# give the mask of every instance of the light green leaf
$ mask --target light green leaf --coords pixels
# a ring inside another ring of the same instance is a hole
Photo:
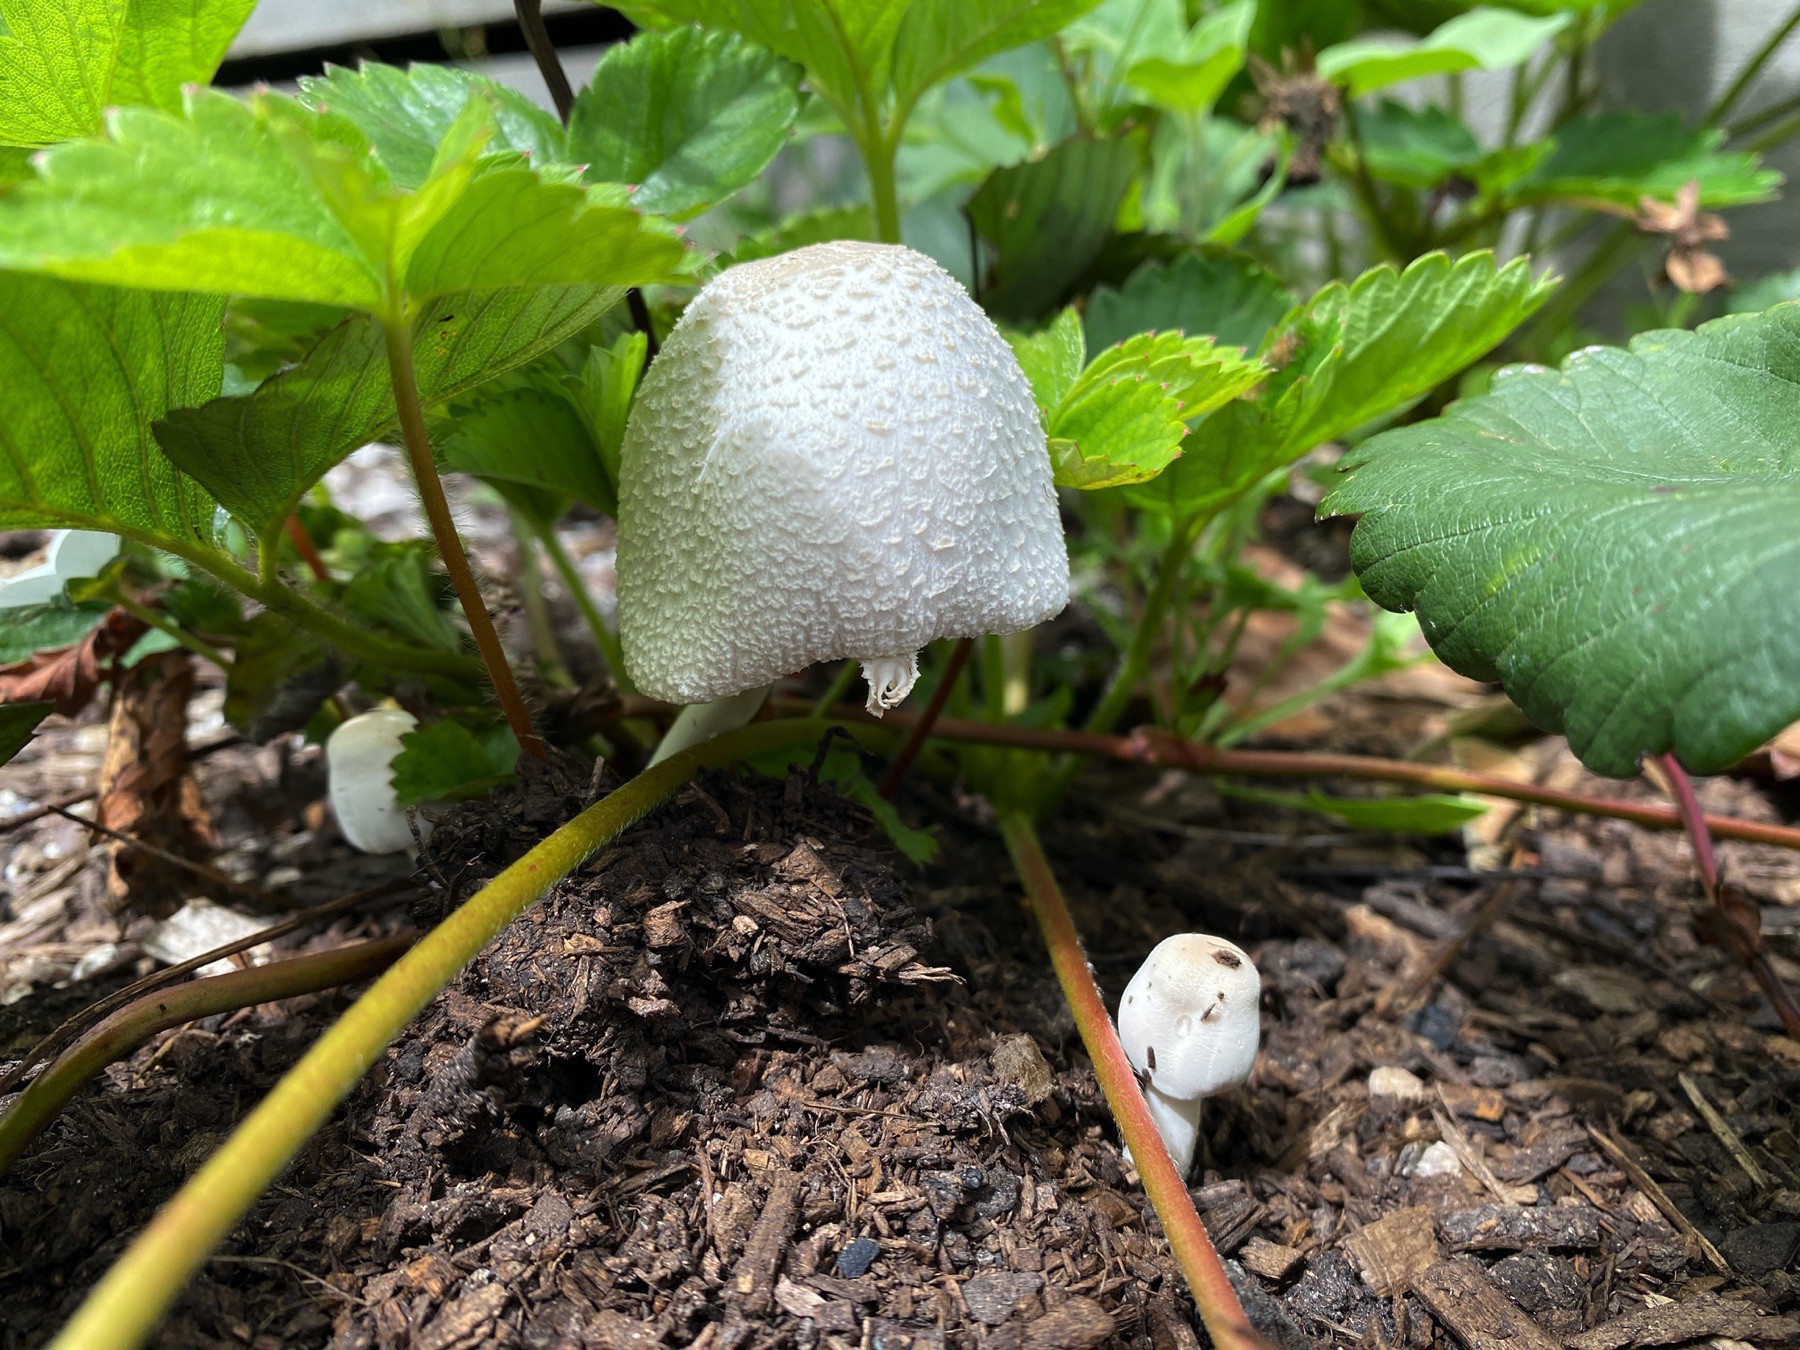
[[[178,109],[184,84],[208,82],[256,0],[0,0],[0,142],[17,146],[44,145],[97,132],[106,107],[131,104]]]
[[[1209,339],[1172,333],[1143,333],[1099,353],[1063,397],[1047,421],[1058,485],[1090,489],[1144,482],[1162,472],[1180,454],[1188,424],[1242,394],[1267,374],[1265,367],[1233,348],[1215,348]]]
[[[1416,39],[1382,36],[1361,37],[1324,49],[1317,57],[1318,74],[1346,87],[1353,98],[1407,80],[1471,69],[1502,70],[1518,66],[1568,26],[1573,16],[1565,12],[1536,18],[1502,9],[1480,7],[1451,19],[1426,37]]]
[[[1047,421],[1079,377],[1086,358],[1086,346],[1079,312],[1071,307],[1063,309],[1051,324],[1035,334],[1006,333],[1007,338],[1031,387],[1036,405]]]
[[[1004,51],[1049,37],[1095,7],[1099,0],[912,0],[898,29],[893,64],[893,82],[897,98],[904,108],[926,91]]]
[[[1483,252],[1451,260],[1441,253],[1425,255],[1400,272],[1386,265],[1372,269],[1350,283],[1334,282],[1316,293],[1305,309],[1312,318],[1332,317],[1342,328],[1343,350],[1326,399],[1292,432],[1294,456],[1347,433],[1377,417],[1403,409],[1492,350],[1543,303],[1554,283],[1533,278],[1529,259],[1519,258],[1500,268],[1492,254]]]
[[[648,362],[648,343],[645,334],[635,331],[618,338],[610,348],[596,346],[590,350],[579,379],[577,397],[598,448],[607,481],[615,490],[619,480],[624,436],[634,395]]]
[[[1352,540],[1352,559],[1368,595],[1387,608],[1415,610],[1428,641],[1449,666],[1476,679],[1498,682],[1537,725],[1564,732],[1577,755],[1595,772],[1629,776],[1644,754],[1673,751],[1692,773],[1719,772],[1800,715],[1800,385],[1800,306],[1779,306],[1764,313],[1721,319],[1693,331],[1644,333],[1626,350],[1593,347],[1569,359],[1560,372],[1526,368],[1501,373],[1487,395],[1462,401],[1441,418],[1381,434],[1352,452],[1350,478],[1325,500],[1325,513],[1361,515]]]
[[[269,379],[250,394],[222,398],[166,416],[156,426],[156,436],[169,458],[211,489],[221,502],[261,538],[278,532],[301,498],[326,471],[355,449],[391,429],[395,414],[382,331],[374,319],[358,315],[331,331],[299,364]],[[446,297],[429,306],[413,324],[416,379],[427,404],[446,401],[507,370],[521,365],[584,329],[621,297],[614,288],[571,287],[489,292]]]
[[[1434,188],[1454,174],[1469,174],[1485,153],[1469,127],[1441,107],[1430,105],[1415,109],[1391,99],[1383,99],[1373,107],[1357,110],[1357,136],[1367,168],[1378,179],[1417,189]]]
[[[798,66],[727,31],[682,28],[663,33],[647,33],[608,48],[570,115],[570,155],[586,164],[589,178],[635,185],[631,200],[636,208],[684,220],[722,201],[753,181],[785,144],[800,107]]]
[[[1077,137],[1060,143],[1041,158],[994,171],[969,200],[966,210],[978,233],[998,255],[981,290],[983,305],[995,316],[1015,322],[1031,322],[1062,301],[1102,248],[1139,166],[1142,143],[1135,137],[1096,139]]]
[[[36,728],[53,709],[53,704],[46,702],[0,704],[0,765],[7,763],[28,743]]]
[[[887,87],[894,36],[911,0],[621,0],[613,6],[641,27],[660,29],[693,26],[731,31],[805,67],[811,84],[843,119],[860,117],[859,100],[865,91],[877,97]]]
[[[218,393],[223,369],[222,298],[106,289],[15,273],[0,273],[0,498],[0,528],[74,527],[123,533],[148,542],[211,543],[213,500],[163,455],[150,435],[150,422],[168,410],[200,403]]]
[[[1384,797],[1344,797],[1327,795],[1314,787],[1302,795],[1226,784],[1219,787],[1223,795],[1235,799],[1313,812],[1336,820],[1353,829],[1429,836],[1454,833],[1487,811],[1485,804],[1467,796],[1443,794],[1424,794]]]
[[[402,749],[392,763],[392,783],[398,802],[404,806],[482,796],[513,777],[520,746],[504,722],[484,722],[473,727],[461,721],[448,719],[417,727],[402,738]]]
[[[1170,52],[1152,54],[1132,64],[1126,74],[1130,84],[1143,91],[1154,105],[1188,116],[1210,108],[1245,63],[1251,25],[1256,11],[1256,0],[1238,0],[1201,17]]]
[[[1282,320],[1293,307],[1293,298],[1279,279],[1246,256],[1215,250],[1186,252],[1170,260],[1153,259],[1140,265],[1118,288],[1099,286],[1089,296],[1086,315],[1087,345],[1096,351],[1146,329],[1212,336],[1217,344],[1255,350],[1271,327]]]
[[[367,61],[357,68],[331,67],[325,77],[305,76],[299,81],[302,102],[316,110],[345,118],[365,135],[398,185],[414,189],[426,182],[441,145],[473,95],[492,107],[494,134],[488,149],[513,151],[542,166],[566,159],[565,133],[556,118],[513,89],[462,68],[433,64],[415,64],[406,70]]]
[[[741,240],[732,252],[732,261],[745,262],[773,256],[816,243],[840,239],[874,241],[876,232],[872,213],[866,205],[827,208],[788,218],[774,227]]]
[[[1651,114],[1620,112],[1570,120],[1554,134],[1551,151],[1504,193],[1508,202],[1519,204],[1557,200],[1607,203],[1634,210],[1644,196],[1671,202],[1680,188],[1690,180],[1700,183],[1700,206],[1711,209],[1771,199],[1782,181],[1781,173],[1762,167],[1755,153],[1721,151],[1724,135],[1720,129],[1689,128],[1678,113]]]
[[[476,161],[493,132],[493,110],[474,93],[448,134],[429,180],[411,194],[395,187],[364,136],[348,119],[266,93],[247,104],[215,91],[193,91],[185,117],[131,108],[113,114],[110,139],[72,142],[47,152],[41,176],[0,197],[0,266],[139,287],[247,294],[388,312],[401,292],[414,302],[461,290],[586,283],[624,285],[666,277],[678,265],[683,249],[673,236],[650,230],[636,213],[568,184],[549,182],[525,168],[485,168]]]
[[[568,392],[529,384],[492,393],[479,392],[466,403],[454,405],[438,442],[447,467],[495,482],[516,484],[549,495],[566,506],[568,499],[580,500],[607,515],[617,515],[615,488],[605,471],[599,448],[585,418]],[[557,508],[546,525],[562,512]]]

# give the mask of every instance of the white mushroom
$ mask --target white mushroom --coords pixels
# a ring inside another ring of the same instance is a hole
[[[933,639],[1015,632],[1053,617],[1068,600],[1068,564],[1043,429],[1026,379],[1008,345],[957,282],[927,257],[899,246],[837,241],[729,268],[701,290],[670,334],[637,395],[622,448],[617,566],[620,634],[631,679],[652,697],[693,704],[754,691],[817,661],[861,660],[874,714],[901,703],[918,677],[917,652]]]
[[[413,852],[416,846],[405,808],[398,803],[392,781],[392,764],[402,747],[402,738],[417,726],[417,718],[401,709],[381,708],[349,718],[333,730],[326,743],[329,799],[344,837],[359,851],[374,854]],[[430,822],[422,818],[418,822],[421,839],[430,835]]]
[[[1161,941],[1128,984],[1120,1003],[1117,1025],[1121,1042],[1140,1078],[1152,1116],[1178,1170],[1185,1175],[1191,1165],[1197,1140],[1202,1099],[1243,1083],[1251,1073],[1260,1039],[1260,976],[1247,954],[1229,941],[1203,934],[1180,934]]]
[[[121,551],[120,536],[97,531],[57,530],[53,534],[43,563],[0,580],[0,610],[54,602],[64,594],[68,582],[97,576]]]

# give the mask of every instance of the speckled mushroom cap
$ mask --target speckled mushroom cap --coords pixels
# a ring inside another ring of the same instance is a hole
[[[908,248],[840,240],[729,268],[703,288],[671,332],[638,392],[622,449],[617,565],[620,633],[629,675],[645,694],[685,704],[712,700],[765,684],[821,660],[863,660],[873,711],[899,703],[916,677],[916,653],[930,640],[1019,631],[1056,615],[1068,600],[1068,563],[1042,425],[1018,361],[987,317],[939,265]]]
[[[1181,1101],[1201,1098],[1243,1082],[1252,1069],[1260,1038],[1260,975],[1247,954],[1227,940],[1203,934],[1180,934],[1161,941],[1134,976],[1122,996],[1117,1023],[1122,1046],[1134,1066],[1158,1092]]]

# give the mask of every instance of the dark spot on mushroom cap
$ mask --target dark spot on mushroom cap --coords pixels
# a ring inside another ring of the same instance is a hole
[[[1156,1057],[1153,1045],[1146,1048],[1146,1063],[1149,1070],[1154,1073],[1156,1067]]]
[[[1220,964],[1235,969],[1243,965],[1241,959],[1233,953],[1223,950],[1215,950],[1212,954],[1214,960]]]

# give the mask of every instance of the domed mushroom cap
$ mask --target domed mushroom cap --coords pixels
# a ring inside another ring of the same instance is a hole
[[[1128,1057],[1156,1091],[1175,1099],[1191,1101],[1245,1082],[1252,1068],[1260,1038],[1260,976],[1247,954],[1228,941],[1204,934],[1180,934],[1159,943],[1125,989],[1118,1015],[1118,1034]]]
[[[671,332],[638,392],[622,449],[617,567],[620,633],[630,676],[645,694],[686,704],[723,698],[824,660],[859,658],[871,677],[871,707],[896,705],[912,686],[918,650],[931,640],[1017,631],[1055,616],[1068,600],[1068,564],[1043,429],[1026,380],[1008,345],[957,282],[931,260],[902,246],[834,241],[730,268],[703,288]]]

